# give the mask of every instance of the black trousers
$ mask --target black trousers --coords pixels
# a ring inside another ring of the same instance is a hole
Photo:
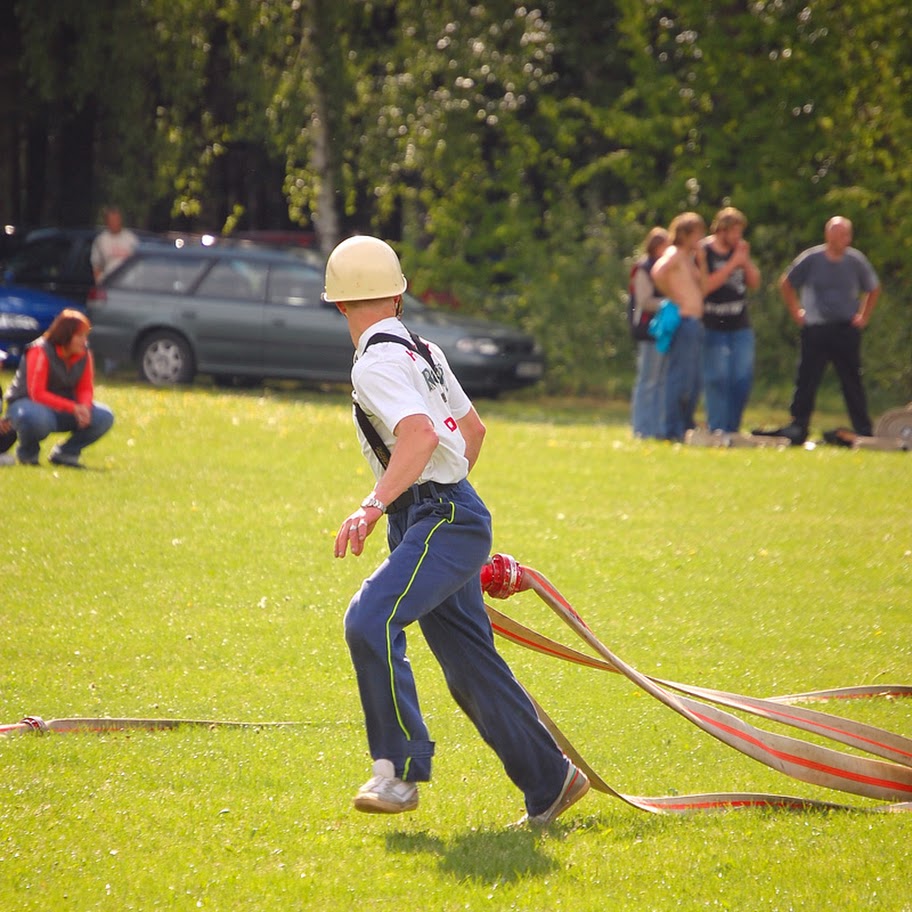
[[[814,408],[818,389],[828,364],[832,363],[838,377],[852,427],[857,434],[867,436],[872,435],[872,426],[862,382],[861,353],[861,331],[849,322],[802,326],[800,338],[800,357],[797,370],[796,384],[791,407],[792,420],[807,430]]]

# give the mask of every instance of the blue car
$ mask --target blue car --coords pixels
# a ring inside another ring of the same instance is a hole
[[[56,316],[65,308],[74,308],[85,312],[85,306],[54,294],[14,285],[0,285],[0,362],[4,368],[15,368],[26,346],[46,331]]]
[[[41,228],[27,232],[8,253],[3,264],[3,282],[0,286],[0,360],[8,368],[15,368],[26,345],[44,332],[62,309],[71,307],[85,312],[85,300],[94,283],[90,261],[90,248],[98,228]]]

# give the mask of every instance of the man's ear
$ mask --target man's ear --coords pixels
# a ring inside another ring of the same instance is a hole
[[[398,295],[394,298],[395,304],[395,313],[396,317],[401,317],[403,307],[402,302],[402,295]]]
[[[344,302],[334,302],[336,306],[340,313],[347,317],[347,310],[345,306]]]

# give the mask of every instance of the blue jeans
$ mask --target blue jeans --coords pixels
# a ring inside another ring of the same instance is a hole
[[[428,781],[434,748],[420,710],[414,677],[406,652],[406,629],[416,621],[441,668],[452,696],[500,758],[507,773],[524,795],[528,814],[541,813],[557,798],[567,770],[567,760],[539,719],[530,700],[494,646],[492,629],[485,608],[478,574],[491,549],[491,515],[467,480],[454,485],[440,485],[439,498],[421,501],[388,517],[389,556],[375,571],[352,600],[345,616],[345,633],[357,678],[372,759],[392,760],[397,776],[407,781]]]
[[[70,432],[70,436],[57,448],[62,454],[78,458],[83,448],[95,442],[111,428],[115,416],[107,406],[96,402],[92,406],[89,426],[79,429],[73,414],[52,409],[29,399],[18,399],[8,406],[8,417],[18,435],[19,443],[17,454],[21,461],[37,461],[41,443],[49,434],[57,432]]]
[[[752,387],[754,367],[755,337],[753,329],[749,327],[730,331],[706,329],[704,339],[704,379],[705,403],[708,425],[711,431],[737,432],[740,428],[743,412],[749,398]]]
[[[701,320],[686,317],[681,320],[667,354],[667,369],[665,387],[665,418],[664,437],[670,440],[682,440],[687,430],[695,427],[695,413],[701,392],[702,376],[702,350],[704,330]]]
[[[658,351],[654,342],[642,341],[638,343],[637,360],[637,372],[632,401],[632,428],[635,436],[645,438],[662,438],[664,434],[664,411],[665,377],[667,366],[666,356]]]

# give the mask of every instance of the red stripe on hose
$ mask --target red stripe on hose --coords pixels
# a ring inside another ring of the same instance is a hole
[[[605,664],[602,660],[594,659],[588,659],[583,656],[577,658],[568,656],[561,651],[548,647],[540,642],[523,637],[497,624],[492,621],[492,630],[508,639],[526,647],[532,650],[587,666],[587,667],[604,668]]]
[[[761,740],[754,738],[735,728],[716,721],[694,711],[693,715],[710,725],[728,733],[761,749],[766,753],[777,758],[803,767],[830,774],[836,777],[871,785],[887,789],[894,789],[912,794],[912,784],[898,783],[837,769],[814,761],[806,760],[776,750],[768,746]]]
[[[889,752],[912,758],[912,752],[904,751],[887,744],[857,735],[847,730],[824,724],[815,720],[802,719],[801,717],[763,707],[763,711],[775,717],[781,716],[782,718],[791,719],[801,723],[800,727],[804,725],[809,725],[821,731],[830,731],[845,735],[855,741],[880,747]],[[752,703],[744,703],[743,706],[752,706]]]

